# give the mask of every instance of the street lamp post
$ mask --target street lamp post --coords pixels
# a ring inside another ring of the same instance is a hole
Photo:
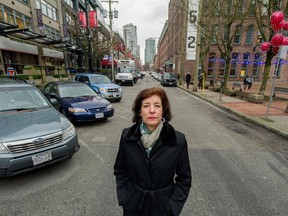
[[[85,0],[85,13],[87,24],[86,35],[88,43],[88,72],[91,73],[93,72],[93,68],[92,55],[92,44],[90,28],[90,20],[88,14],[88,1],[90,0]]]
[[[108,0],[110,1],[101,1],[104,2],[108,2],[109,4],[109,13],[110,29],[110,35],[111,51],[111,63],[112,77],[112,81],[115,82],[115,78],[114,63],[114,55],[113,38],[114,34],[112,25],[113,15],[112,7],[112,3],[118,3],[118,1]],[[115,18],[117,18],[116,15]]]

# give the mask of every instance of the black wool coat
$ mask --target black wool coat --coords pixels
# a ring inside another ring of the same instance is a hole
[[[119,205],[123,207],[124,216],[179,216],[188,196],[191,185],[192,178],[189,159],[186,139],[184,135],[173,128],[169,123],[165,122],[159,138],[152,149],[148,158],[141,140],[140,128],[139,124],[135,124],[131,127],[123,130],[120,142],[119,149],[114,167],[114,175],[116,176],[117,194]]]

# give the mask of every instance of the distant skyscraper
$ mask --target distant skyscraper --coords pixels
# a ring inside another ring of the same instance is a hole
[[[140,57],[140,53],[137,46],[137,27],[131,23],[129,24],[125,24],[127,25],[123,26],[123,31],[124,39],[127,49],[127,51],[130,51],[133,56],[136,57]]]
[[[156,53],[156,43],[155,39],[151,38],[147,38],[149,39],[145,40],[145,65],[147,65],[147,66],[151,64],[152,62],[153,64],[153,59]]]

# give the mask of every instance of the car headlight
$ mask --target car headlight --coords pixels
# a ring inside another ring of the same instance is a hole
[[[73,113],[84,112],[88,112],[84,109],[82,108],[78,108],[70,107],[68,108],[69,112]]]
[[[107,107],[107,109],[112,109],[113,108],[112,104],[108,104]]]
[[[115,78],[119,79],[119,74],[118,76],[116,73]]]
[[[0,153],[9,153],[9,152],[6,147],[2,144],[0,142]]]
[[[107,89],[103,88],[99,88],[99,91],[105,93],[107,92]]]
[[[74,135],[76,131],[75,132],[75,128],[71,122],[70,124],[63,132],[63,140],[65,140]]]
[[[130,75],[129,74],[128,79],[133,79],[133,77],[134,76]]]
[[[118,88],[118,92],[122,92],[122,88]]]

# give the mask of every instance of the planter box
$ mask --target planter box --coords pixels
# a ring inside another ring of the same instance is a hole
[[[248,102],[255,103],[263,103],[264,99],[264,96],[263,95],[255,94],[249,94],[248,98]]]

